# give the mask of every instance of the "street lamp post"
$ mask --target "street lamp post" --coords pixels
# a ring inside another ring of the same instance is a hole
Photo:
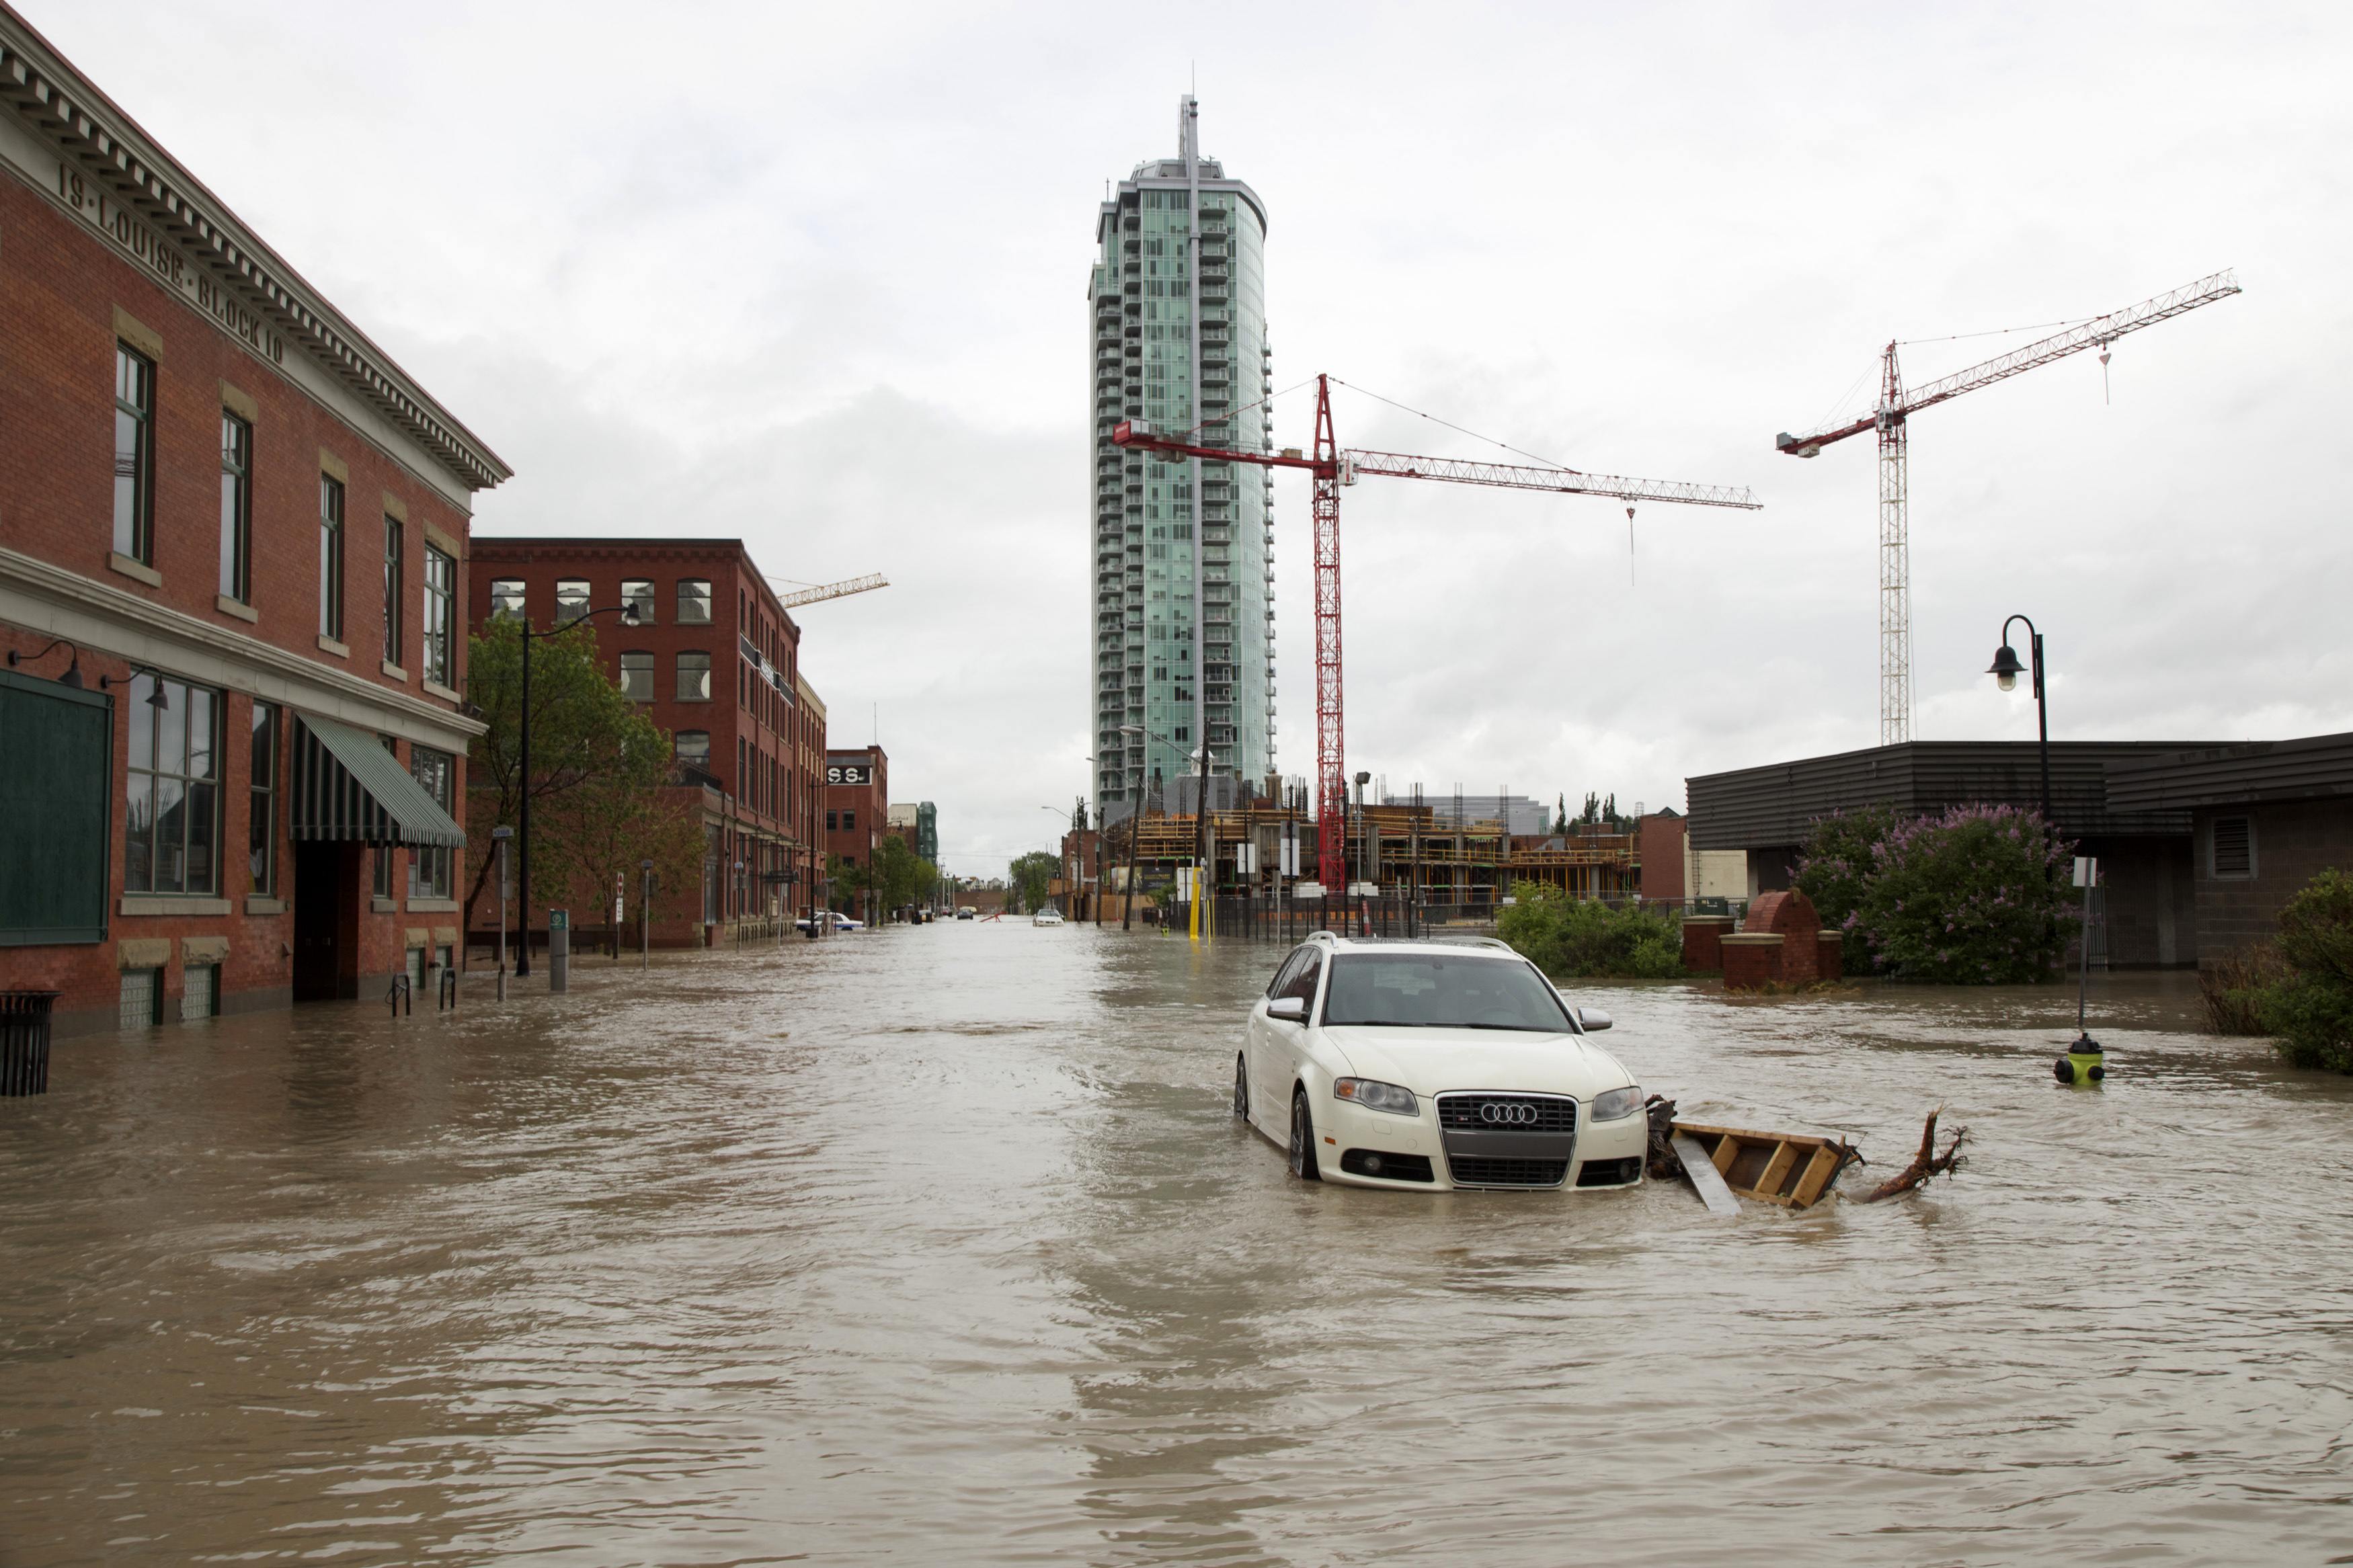
[[[1371,776],[1368,771],[1358,771],[1355,774],[1357,839],[1357,880],[1360,886],[1369,879],[1369,830],[1365,814],[1364,793]],[[1368,934],[1371,928],[1369,904],[1360,900],[1359,910],[1364,931]]]
[[[1200,761],[1196,803],[1196,880],[1190,911],[1193,939],[1198,940],[1205,933],[1202,917],[1204,896],[1209,878],[1209,867],[1204,852],[1204,836],[1208,822],[1207,790],[1212,759],[1205,733],[1198,748]],[[1137,725],[1124,725],[1120,727],[1123,734],[1145,734],[1172,747],[1177,743],[1158,733]]]
[[[2010,626],[2020,621],[2027,625],[2030,634],[2031,690],[2037,703],[2042,815],[2047,826],[2055,829],[2052,795],[2049,753],[2043,638],[2029,617],[2022,615],[2011,615],[2002,625],[2002,642],[1988,672],[1996,676],[2000,689],[2005,692],[2014,690],[2019,674],[2029,668],[2021,665],[2009,639]]]
[[[518,871],[517,883],[518,955],[514,973],[519,978],[529,976],[529,882],[531,847],[530,822],[532,786],[530,754],[532,721],[531,704],[532,649],[533,642],[561,635],[573,626],[605,614],[619,614],[624,626],[633,628],[638,624],[637,606],[633,603],[591,610],[542,632],[533,632],[526,618],[521,623],[522,658],[520,730],[521,793],[517,852]]]

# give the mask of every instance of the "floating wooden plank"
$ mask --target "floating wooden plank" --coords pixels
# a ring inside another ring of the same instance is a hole
[[[1679,1151],[1687,1137],[1731,1193],[1783,1206],[1806,1207],[1817,1202],[1857,1156],[1852,1147],[1842,1141],[1806,1134],[1773,1132],[1676,1121],[1672,1124]]]
[[[1674,1149],[1683,1165],[1687,1178],[1711,1212],[1723,1216],[1736,1217],[1739,1212],[1738,1203],[1716,1169],[1708,1152],[1693,1138],[1679,1132],[1672,1141]]]

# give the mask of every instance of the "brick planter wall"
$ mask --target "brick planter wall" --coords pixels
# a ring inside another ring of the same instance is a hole
[[[1754,989],[1780,979],[1786,938],[1776,932],[1736,932],[1725,934],[1720,941],[1725,988],[1728,989]]]
[[[1719,940],[1732,929],[1732,918],[1728,916],[1686,916],[1682,926],[1683,961],[1686,970],[1695,973],[1712,973],[1724,967]]]

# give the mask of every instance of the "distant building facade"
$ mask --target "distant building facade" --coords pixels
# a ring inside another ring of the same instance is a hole
[[[1254,193],[1198,153],[1197,104],[1182,100],[1177,157],[1141,163],[1098,211],[1097,250],[1088,289],[1094,398],[1091,465],[1092,575],[1091,727],[1094,736],[1094,821],[1115,821],[1139,803],[1155,773],[1170,781],[1194,773],[1187,760],[1206,731],[1216,773],[1254,780],[1274,769],[1271,473],[1262,468],[1196,459],[1167,461],[1113,444],[1114,426],[1134,418],[1205,446],[1271,452],[1271,357],[1262,296],[1266,209]]]
[[[842,870],[833,888],[837,904],[846,900],[859,919],[874,919],[876,897],[867,884],[867,874],[881,839],[889,833],[888,760],[883,749],[877,745],[863,748],[828,750],[825,757],[824,841],[828,855],[839,858]]]
[[[590,617],[603,664],[619,687],[672,742],[681,787],[700,792],[706,855],[697,887],[669,889],[659,902],[658,941],[708,941],[712,929],[739,918],[797,915],[821,901],[824,714],[799,673],[800,632],[739,539],[611,539],[484,536],[475,539],[472,608],[477,624],[518,616],[541,631],[596,609],[630,605],[638,612],[634,626],[616,614]]]
[[[465,605],[471,498],[511,476],[500,458],[20,16],[0,5],[0,987],[53,991],[58,1035],[195,1020],[304,1000],[379,995],[404,972],[418,981],[453,957],[465,841],[455,814],[478,721],[464,711]]]
[[[917,857],[936,866],[938,859],[937,809],[933,802],[892,805],[889,808],[888,824],[891,830],[901,835]]]

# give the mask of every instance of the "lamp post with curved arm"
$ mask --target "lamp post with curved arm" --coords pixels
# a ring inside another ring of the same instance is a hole
[[[2009,641],[2010,626],[2020,621],[2027,625],[2030,634],[2031,690],[2037,703],[2042,813],[2046,825],[2054,829],[2049,756],[2043,638],[2028,616],[2013,614],[2003,624],[2001,643],[1987,673],[1995,675],[2001,691],[2013,691],[2020,673],[2027,671]]]
[[[519,720],[521,790],[517,839],[517,886],[518,957],[514,973],[518,978],[529,976],[529,883],[531,851],[531,703],[532,643],[564,634],[574,626],[603,614],[619,614],[623,626],[633,628],[638,625],[637,606],[632,603],[587,611],[544,631],[533,632],[526,619],[521,623],[522,652],[521,708]]]

